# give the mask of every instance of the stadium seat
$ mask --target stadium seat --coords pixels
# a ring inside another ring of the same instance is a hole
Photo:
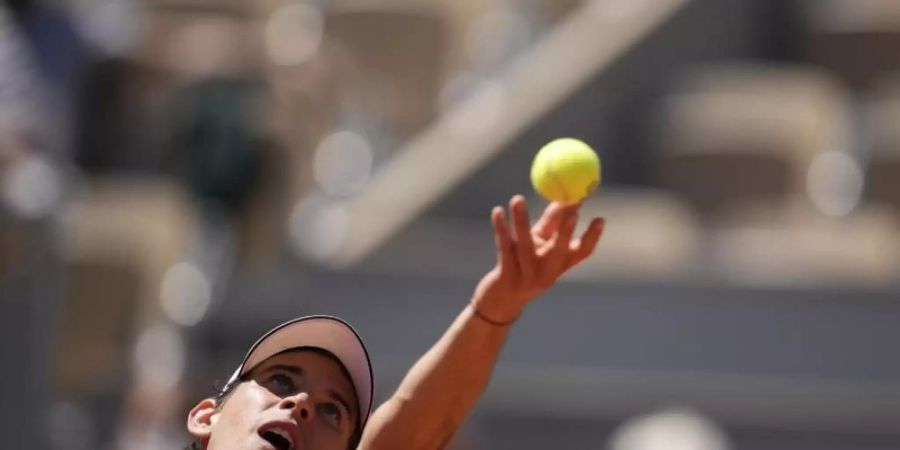
[[[900,122],[900,76],[892,81],[887,81],[877,92],[871,105],[868,124],[868,130],[871,141],[871,150],[867,172],[867,187],[866,200],[891,206],[900,217],[900,130],[898,126]]]
[[[352,68],[348,75],[350,90],[362,107],[364,113],[382,118],[387,131],[395,137],[408,138],[434,118],[449,45],[449,28],[444,16],[439,10],[418,5],[376,5],[361,6],[348,3],[328,10],[326,17],[326,42],[338,45],[348,57]]]
[[[63,393],[76,397],[126,386],[130,360],[130,344],[138,330],[162,316],[159,299],[159,287],[165,271],[183,257],[194,226],[191,213],[179,190],[165,183],[137,183],[132,181],[126,184],[115,182],[95,182],[74,197],[62,215],[62,253],[65,257],[65,294],[58,323],[55,350],[55,377]]]
[[[134,53],[134,58],[140,65],[151,68],[172,79],[166,81],[177,81],[213,75],[245,73],[251,69],[251,65],[260,62],[253,58],[260,53],[254,47],[258,40],[253,38],[250,17],[243,9],[227,2],[216,2],[205,7],[177,2],[162,2],[151,5],[145,19],[144,37]]]
[[[900,241],[897,237],[898,219],[883,208],[867,205],[842,218],[825,217],[813,208],[792,208],[780,215],[746,211],[742,220],[729,227],[721,227],[711,237],[711,274],[733,282],[764,286],[819,286],[823,284],[862,285],[890,285],[900,279]]]
[[[775,207],[804,192],[806,172],[815,155],[827,150],[837,149],[847,141],[849,125],[843,91],[825,74],[811,68],[749,65],[745,64],[702,69],[689,76],[678,91],[666,100],[660,119],[658,141],[659,185],[680,195],[700,213],[705,222],[715,222],[716,217],[741,204],[767,201]]]
[[[810,60],[834,72],[854,88],[865,89],[871,88],[887,73],[900,70],[900,54],[897,50],[900,46],[900,2],[893,0],[814,0],[805,2],[810,28]]]
[[[690,207],[668,193],[656,190],[643,189],[630,191],[605,191],[602,195],[585,201],[580,217],[585,218],[597,216],[605,217],[607,221],[600,248],[597,253],[567,276],[574,279],[605,278],[617,278],[643,280],[675,279],[690,275],[699,263],[700,237],[696,219]],[[584,229],[587,224],[581,223],[578,230]]]

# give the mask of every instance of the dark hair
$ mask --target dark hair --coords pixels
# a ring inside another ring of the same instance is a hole
[[[343,363],[331,352],[318,347],[295,347],[272,355],[270,358],[284,353],[303,351],[309,351],[326,357],[336,362],[342,373],[353,385],[353,380]],[[243,376],[216,389],[216,394],[214,398],[216,402],[215,410],[219,411],[233,392],[235,388],[245,381],[250,372],[246,372]],[[350,439],[348,450],[354,450],[358,445],[362,435],[361,418],[363,411],[358,411],[353,433]],[[188,445],[184,450],[203,450],[202,441],[198,438]]]

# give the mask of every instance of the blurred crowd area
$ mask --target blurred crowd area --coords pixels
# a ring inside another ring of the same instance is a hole
[[[860,291],[892,318],[900,295],[900,5],[896,0],[69,0],[7,0],[0,7],[0,312],[4,366],[0,415],[12,440],[3,448],[126,449],[180,448],[188,441],[182,426],[187,408],[212,390],[261,331],[296,314],[342,311],[326,298],[353,291],[374,299],[404,292],[422,296],[421,317],[431,314],[426,295],[442,286],[472,286],[494,258],[487,213],[514,193],[525,193],[535,215],[544,205],[528,185],[528,166],[539,145],[561,135],[579,137],[595,146],[604,162],[604,184],[584,205],[584,218],[601,213],[609,223],[597,254],[563,281],[602,299],[607,288],[648,287],[655,298],[683,289],[737,290],[767,297],[845,293],[839,301],[853,302]],[[730,441],[723,429],[695,409],[652,409],[608,409],[600,427],[564,418],[542,424],[566,436],[560,448],[726,450],[825,449],[808,435],[789,446],[754,430]],[[538,448],[546,445],[507,437],[530,420],[513,413],[476,417],[455,445],[457,449]],[[380,321],[397,336],[374,333],[376,368],[387,374],[386,390],[411,360],[404,354],[377,365],[380,350],[405,339],[406,323],[393,323],[376,300],[335,298],[335,304],[358,303],[356,321]],[[898,436],[875,426],[873,435],[836,448],[896,449]],[[422,321],[435,326],[424,335],[435,338],[453,316]],[[900,384],[894,372],[879,374],[873,349],[873,378]],[[395,288],[363,289],[374,277]],[[857,353],[866,351],[836,344],[827,351]]]

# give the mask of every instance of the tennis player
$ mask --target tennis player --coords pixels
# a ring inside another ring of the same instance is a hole
[[[501,348],[512,326],[528,304],[554,284],[565,272],[591,255],[602,233],[604,219],[594,218],[582,236],[573,240],[580,205],[550,204],[532,227],[529,221],[524,197],[517,195],[509,203],[508,213],[500,206],[493,208],[491,219],[497,252],[497,263],[479,282],[469,302],[439,340],[412,367],[394,394],[373,412],[373,377],[369,357],[360,336],[346,322],[331,316],[311,316],[294,319],[267,332],[251,348],[221,393],[199,402],[188,414],[187,429],[195,439],[189,448],[208,450],[408,450],[444,449],[485,389]]]

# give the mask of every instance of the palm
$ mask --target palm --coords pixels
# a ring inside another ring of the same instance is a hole
[[[524,197],[516,196],[511,199],[509,208],[511,220],[509,224],[501,207],[494,208],[491,216],[498,256],[496,266],[483,277],[476,291],[479,311],[497,318],[514,318],[529,302],[552,286],[566,271],[586,258],[593,252],[602,232],[603,219],[595,218],[580,239],[572,240],[577,219],[579,205],[562,206],[554,202],[548,206],[539,220],[532,227],[529,222]]]

